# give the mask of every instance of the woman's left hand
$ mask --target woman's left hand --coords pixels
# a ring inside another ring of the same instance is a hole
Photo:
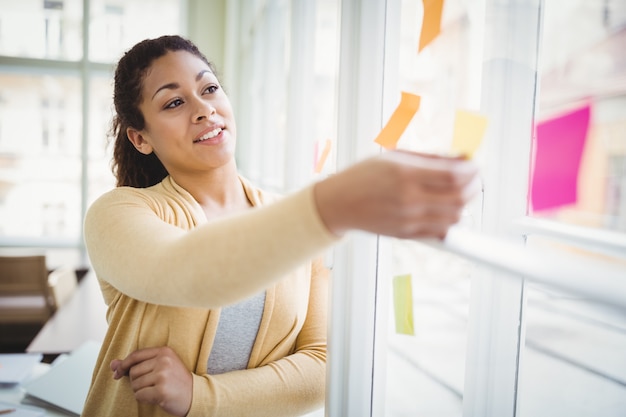
[[[145,403],[158,405],[170,414],[182,417],[186,416],[191,406],[193,387],[193,380],[192,375],[175,352],[170,347],[156,347],[141,349],[133,352],[122,360],[116,359],[111,362],[111,369],[114,373],[114,379],[119,379],[128,376],[137,401]]]

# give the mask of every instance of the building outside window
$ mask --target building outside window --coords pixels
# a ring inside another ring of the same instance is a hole
[[[186,0],[28,0],[18,1],[0,0],[0,245],[8,246],[56,247],[79,263],[85,262],[80,259],[82,219],[89,203],[115,184],[110,168],[111,148],[106,146],[112,113],[112,67],[126,49],[142,39],[169,33],[184,33]]]

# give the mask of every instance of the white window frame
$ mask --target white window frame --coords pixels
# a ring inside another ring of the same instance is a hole
[[[528,181],[531,153],[531,138],[535,107],[538,50],[542,10],[541,0],[476,0],[474,10],[485,19],[481,112],[489,118],[491,126],[483,144],[485,161],[482,172],[484,185],[479,234],[455,229],[438,249],[465,257],[485,267],[473,278],[471,291],[463,411],[464,417],[514,417],[519,411],[518,397],[525,331],[524,313],[526,281],[545,284],[626,310],[626,285],[622,278],[626,270],[610,263],[583,260],[552,251],[532,251],[524,246],[526,234],[537,233],[561,237],[573,246],[582,244],[604,254],[624,257],[625,237],[616,233],[549,226],[526,217]],[[376,289],[376,274],[385,262],[383,239],[358,234],[335,252],[329,341],[327,402],[326,415],[333,417],[382,416],[384,394],[384,372],[375,372],[385,359],[384,325],[376,313],[376,307],[384,313],[385,288]],[[370,151],[371,138],[380,126],[384,98],[379,94],[381,65],[384,61],[384,39],[397,28],[397,5],[382,1],[365,4],[343,1],[339,109],[339,167],[355,161]],[[359,32],[363,24],[368,28],[366,33]]]
[[[363,233],[355,233],[352,238],[334,250],[334,258],[328,343],[326,416],[367,416],[372,414],[372,375],[374,366],[375,316],[376,310],[375,306],[379,256],[378,237]],[[341,28],[338,95],[337,158],[337,170],[341,169],[363,158],[381,151],[373,141],[382,124],[383,82],[385,56],[384,51],[387,22],[386,1],[373,1],[343,0],[341,7]]]

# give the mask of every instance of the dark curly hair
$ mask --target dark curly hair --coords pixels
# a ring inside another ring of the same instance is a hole
[[[114,78],[114,101],[115,113],[111,127],[111,136],[114,141],[112,168],[118,186],[129,186],[143,188],[151,186],[160,182],[169,174],[154,152],[148,155],[143,154],[136,149],[130,141],[126,132],[129,127],[139,130],[145,129],[145,120],[139,108],[144,78],[153,61],[171,51],[187,51],[201,59],[208,65],[215,75],[215,68],[191,41],[180,36],[174,35],[167,35],[152,39],[147,39],[140,42],[127,51],[119,61],[116,68]]]

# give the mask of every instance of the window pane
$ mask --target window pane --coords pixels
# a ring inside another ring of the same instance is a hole
[[[385,416],[457,417],[462,415],[470,280],[473,269],[472,264],[414,241],[393,240],[391,244],[392,256],[392,277],[383,277],[382,281],[392,294],[389,298],[385,397]],[[481,77],[479,55],[474,52],[471,20],[466,2],[452,0],[444,3],[440,36],[418,53],[418,48],[423,15],[423,2],[419,0],[403,0],[401,7],[397,75],[386,74],[386,84],[421,97],[421,106],[398,143],[398,148],[425,152],[448,153],[452,150],[452,135],[456,110],[477,111]],[[391,280],[403,275],[410,275],[414,334],[399,333],[395,321],[394,286]],[[401,91],[386,91],[384,95],[395,97],[394,108],[399,100]],[[468,213],[463,221],[468,223],[476,220]],[[398,45],[387,45],[391,51]]]
[[[0,0],[0,56],[37,58],[43,61],[23,61],[19,69],[4,64],[0,75],[0,236],[8,243],[13,238],[27,238],[26,242],[37,242],[37,238],[50,237],[65,245],[67,240],[80,246],[84,201],[88,204],[114,185],[110,167],[111,149],[105,147],[112,109],[111,74],[105,74],[91,65],[85,66],[86,72],[78,75],[73,64],[53,63],[54,70],[48,70],[46,60],[80,61],[88,58],[83,56],[83,0],[30,0],[16,1]],[[115,62],[125,49],[141,39],[167,33],[180,33],[185,0],[94,0],[88,2],[90,13],[90,58],[106,62]],[[83,156],[83,120],[87,120],[87,150]],[[81,171],[85,160],[87,172]],[[89,105],[83,107],[84,97]]]
[[[407,274],[411,276],[414,335],[397,333],[392,289],[389,312],[385,412],[385,417],[415,416],[426,417],[461,417],[463,404],[465,357],[469,301],[470,280],[473,270],[473,264],[412,241],[396,241],[393,248],[394,264],[394,277]],[[394,288],[391,283],[384,283]]]
[[[89,180],[87,200],[89,205],[98,197],[115,186],[115,181],[111,169],[111,163],[113,147],[113,139],[108,136],[111,126],[113,106],[112,100],[113,94],[110,78],[104,77],[94,77],[90,83],[90,106],[88,144],[88,176]]]
[[[238,118],[237,131],[239,166],[245,176],[266,189],[282,190],[284,183],[284,168],[287,107],[289,18],[289,4],[277,1],[270,1],[263,4],[256,12],[249,8],[242,8],[240,27],[241,35],[245,42],[241,42],[240,61],[240,85],[238,92],[236,113]]]
[[[82,0],[0,0],[0,55],[22,57],[70,60],[80,60],[82,56]]]
[[[332,157],[337,143],[335,128],[336,127],[338,59],[340,42],[339,37],[339,15],[340,2],[336,0],[317,0],[316,5],[315,46],[314,83],[313,88],[314,113],[312,121],[313,135],[316,142],[313,159],[311,158],[313,170],[319,169],[323,173],[334,172],[336,159]],[[329,152],[325,154],[325,149],[329,145]]]
[[[581,296],[573,296],[541,285],[527,285],[527,305],[525,309],[526,331],[525,348],[521,359],[519,399],[520,417],[548,417],[557,416],[580,417],[620,417],[626,415],[626,330],[626,314],[622,311],[593,303]],[[554,247],[554,243],[545,238],[534,237],[529,240],[528,245],[535,248]],[[576,254],[582,258],[594,255],[577,249]],[[626,266],[626,260],[613,260]]]
[[[470,35],[469,7],[461,0],[452,0],[444,2],[441,33],[418,54],[418,47],[423,11],[423,2],[419,0],[402,0],[397,82],[399,90],[419,95],[421,99],[419,108],[398,144],[398,148],[448,154],[452,149],[452,137],[455,113],[457,109],[478,111],[481,78],[479,50],[475,50]],[[400,91],[394,91],[395,96],[399,101]]]
[[[541,158],[552,142],[558,155],[548,162],[549,172],[535,175],[550,183],[536,181],[531,210],[535,216],[577,225],[626,231],[626,132],[626,61],[624,53],[626,49],[626,1],[545,0],[545,5],[540,64],[540,94],[538,98],[538,123],[552,120],[581,107],[590,106],[590,118],[582,154],[575,141],[576,133],[566,125],[551,135],[547,133],[535,141],[536,164],[535,173],[542,167]],[[548,200],[559,193],[563,193],[560,199]],[[563,30],[563,28],[576,28],[576,30]]]
[[[181,28],[183,0],[93,0],[91,4],[91,9],[89,57],[92,62],[116,62],[126,50],[141,40],[168,34],[180,34]]]
[[[0,235],[21,237],[50,236],[78,239],[81,225],[80,200],[80,183],[81,167],[80,150],[82,121],[81,116],[80,79],[72,77],[0,74]]]

